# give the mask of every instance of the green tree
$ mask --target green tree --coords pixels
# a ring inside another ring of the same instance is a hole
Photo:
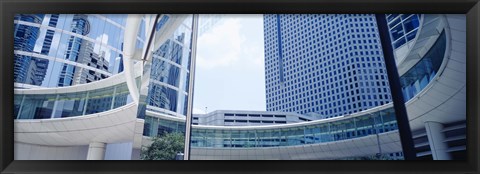
[[[184,135],[181,133],[164,133],[163,136],[158,137],[154,137],[152,140],[152,144],[148,147],[146,147],[142,148],[141,155],[141,159],[144,160],[175,160],[176,155],[179,151],[183,153],[184,147]]]

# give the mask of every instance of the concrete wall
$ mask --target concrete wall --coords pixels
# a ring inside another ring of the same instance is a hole
[[[126,142],[128,143],[123,143],[107,144],[106,149],[105,156],[105,160],[129,160],[131,159],[132,151],[132,142]]]
[[[14,160],[85,160],[87,156],[88,146],[46,146],[30,144],[20,143],[14,143]]]

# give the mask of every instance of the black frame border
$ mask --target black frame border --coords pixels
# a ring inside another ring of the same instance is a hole
[[[151,173],[241,173],[245,172],[264,173],[376,173],[479,173],[479,144],[480,134],[478,128],[480,126],[478,109],[480,96],[478,83],[480,79],[478,68],[480,68],[479,60],[480,38],[480,0],[138,0],[103,0],[99,1],[91,0],[0,0],[0,55],[0,70],[1,84],[0,126],[3,130],[0,134],[0,173]],[[468,160],[464,161],[13,161],[13,91],[13,16],[17,13],[102,13],[106,14],[133,13],[225,13],[229,14],[248,13],[394,13],[461,13],[467,15],[467,146]]]

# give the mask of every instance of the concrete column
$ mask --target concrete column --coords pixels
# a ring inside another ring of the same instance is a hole
[[[89,145],[88,153],[87,156],[87,160],[104,160],[106,148],[106,143],[96,142],[91,142]]]
[[[445,136],[442,132],[443,128],[443,126],[441,123],[428,121],[429,122],[425,122],[425,125],[428,139],[433,158],[435,160],[451,160],[451,155],[447,152],[448,148],[448,147],[447,143],[443,142],[445,140]]]

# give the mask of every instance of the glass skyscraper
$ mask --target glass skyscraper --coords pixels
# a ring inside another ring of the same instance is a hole
[[[48,63],[48,60],[39,60],[33,59],[29,56],[25,55],[17,55],[16,53],[15,58],[16,60],[14,64],[14,81],[20,81],[36,85],[40,83],[45,76],[45,63]],[[16,25],[14,35],[15,36],[14,45],[14,49],[20,51],[31,52],[34,50],[35,42],[39,35],[39,29],[35,27],[31,26],[23,25]],[[32,15],[27,14],[16,16],[16,20],[19,20],[33,24],[37,24],[41,23],[44,15]]]
[[[15,16],[15,52],[15,68],[14,72],[15,76],[15,86],[18,88],[27,88],[50,87],[69,86],[87,83],[104,79],[118,73],[121,68],[119,64],[122,56],[122,49],[126,15],[120,14],[116,15],[102,14],[104,15],[90,14],[21,14]],[[139,35],[138,42],[144,42],[144,38]]]
[[[316,14],[312,15],[300,14],[270,14],[264,16],[266,95],[267,111],[296,112],[302,114],[311,114],[318,115],[322,118],[328,118],[357,112],[388,103],[391,99],[384,61],[374,15],[366,14]]]

